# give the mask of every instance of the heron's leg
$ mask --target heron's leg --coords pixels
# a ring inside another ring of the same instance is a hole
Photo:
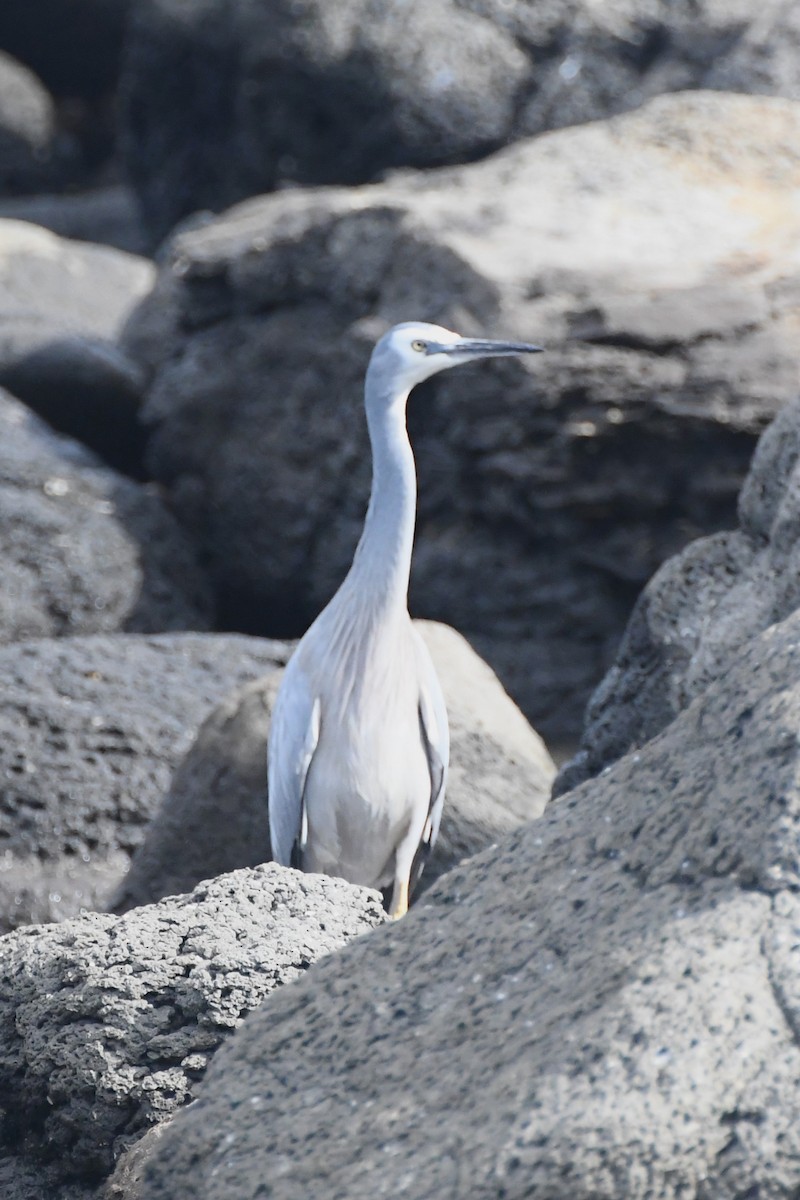
[[[409,882],[407,874],[401,879],[396,878],[393,887],[391,906],[389,910],[389,918],[393,920],[398,919],[406,915],[409,905]]]

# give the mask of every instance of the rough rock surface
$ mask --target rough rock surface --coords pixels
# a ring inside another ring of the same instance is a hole
[[[280,985],[299,976],[315,961],[384,920],[379,894],[334,879],[307,876],[271,865],[234,873],[203,884],[192,893],[119,917],[91,913],[58,926],[20,929],[0,942],[0,1144],[49,1165],[51,1182],[100,1183],[121,1151],[146,1130],[190,1100],[212,1054],[248,1012]]]
[[[0,390],[0,557],[4,566],[0,578],[0,643],[33,637],[124,630],[145,632],[207,627],[210,614],[209,590],[182,532],[156,495],[100,464],[94,455],[72,440],[55,434],[22,404]]]
[[[756,436],[797,389],[800,247],[800,105],[780,100],[688,93],[660,98],[636,113],[523,142],[481,163],[358,189],[292,191],[249,203],[177,239],[155,291],[128,322],[125,347],[154,377],[145,410],[153,429],[148,461],[211,564],[226,624],[253,632],[296,636],[329,597],[349,564],[363,518],[371,470],[361,398],[363,372],[373,341],[393,320],[434,319],[461,331],[541,339],[548,351],[531,364],[507,361],[446,373],[412,395],[409,416],[420,476],[418,539],[412,578],[412,611],[453,624],[466,633],[547,738],[575,735],[585,700],[607,666],[637,593],[662,560],[694,536],[730,524]]]
[[[739,529],[696,541],[664,565],[643,592],[633,612],[614,665],[596,691],[588,707],[581,746],[573,759],[560,770],[556,791],[565,792],[657,734],[734,662],[747,641],[800,607],[800,400],[785,407],[761,439],[739,499]]]
[[[285,662],[286,648],[280,643],[227,635],[182,634],[154,636],[121,635],[46,639],[0,648],[0,929],[73,916],[82,908],[101,907],[126,870],[146,825],[170,787],[173,774],[209,711],[233,688]],[[193,841],[185,828],[176,854],[182,856]]]
[[[27,403],[55,427],[80,439],[118,468],[131,472],[141,466],[142,433],[137,419],[142,385],[141,373],[117,344],[119,331],[137,302],[149,291],[155,274],[152,262],[107,247],[75,243],[26,222],[4,219],[0,221],[0,384]]]
[[[800,1047],[799,773],[800,614],[749,643],[733,667],[656,739],[547,809],[543,817],[443,879],[407,918],[344,951],[268,1001],[215,1057],[196,1105],[176,1116],[148,1163],[141,1200],[254,1200],[268,1189],[272,1200],[458,1196],[460,1200],[538,1197],[730,1200],[747,1196],[791,1197],[800,1187]]]
[[[118,909],[149,902],[171,893],[190,889],[198,880],[269,858],[265,754],[272,706],[281,678],[277,671],[228,697],[209,717],[176,774],[168,796],[148,830],[115,902]],[[445,808],[438,843],[421,881],[426,886],[467,856],[477,853],[517,826],[542,814],[556,770],[543,743],[502,689],[495,676],[453,629],[431,623],[419,624],[431,652],[446,696],[451,732],[451,760]]]
[[[606,0],[600,5],[581,0],[502,0],[343,0],[281,0],[271,5],[269,22],[264,22],[261,0],[142,0],[134,9],[123,74],[123,121],[128,164],[153,229],[162,236],[183,216],[202,207],[218,210],[240,199],[287,182],[353,184],[373,178],[386,168],[473,160],[509,141],[553,127],[588,122],[635,106],[658,92],[708,86],[800,97],[800,29],[795,7],[784,0],[770,0],[755,11],[748,0],[677,5],[667,0]]]

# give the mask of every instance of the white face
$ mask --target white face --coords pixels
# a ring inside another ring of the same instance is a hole
[[[465,340],[459,335],[441,326],[424,323],[404,323],[391,329],[378,344],[375,350],[384,349],[391,358],[398,381],[410,388],[437,373],[450,367],[469,360],[471,356],[465,353],[462,357],[453,349],[448,353],[436,353],[436,346],[453,347]]]
[[[540,348],[526,343],[497,341],[489,339],[465,338],[440,326],[423,323],[405,323],[393,327],[378,342],[371,357],[367,381],[367,394],[387,398],[399,398],[405,396],[416,384],[445,369],[464,363],[490,357],[503,357],[538,352]]]

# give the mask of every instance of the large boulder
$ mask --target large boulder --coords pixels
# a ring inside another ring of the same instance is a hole
[[[156,270],[150,261],[106,247],[75,243],[26,222],[2,218],[0,222],[0,290],[3,320],[0,324],[0,384],[27,403],[56,428],[85,442],[114,466],[133,474],[141,470],[143,435],[137,418],[143,381],[138,366],[125,355],[118,343],[120,331],[137,302],[150,291]]]
[[[794,1196],[800,1186],[800,981],[798,940],[800,869],[800,614],[749,642],[734,666],[655,740],[547,809],[544,816],[441,881],[403,921],[353,945],[267,1001],[217,1054],[196,1104],[175,1116],[145,1169],[140,1200],[253,1200],[267,1191],[272,1200],[439,1196],[478,1197],[661,1200]]]
[[[800,312],[799,105],[784,101],[690,92],[658,99],[634,114],[525,141],[481,163],[358,189],[296,190],[250,202],[176,240],[155,289],[126,326],[125,349],[153,376],[144,414],[153,427],[148,462],[209,562],[226,624],[254,632],[296,636],[330,596],[349,564],[360,531],[369,487],[370,461],[361,397],[363,372],[374,340],[392,321],[427,317],[460,330],[543,340],[548,352],[528,364],[509,360],[439,376],[412,396],[409,417],[420,477],[418,540],[412,578],[412,609],[463,629],[545,737],[574,737],[587,696],[609,662],[638,591],[660,562],[692,537],[729,524],[757,434],[797,389],[796,332]]]
[[[219,210],[241,198],[285,184],[359,183],[401,163],[422,166],[471,160],[509,141],[550,128],[594,120],[633,107],[659,92],[711,85],[800,98],[797,19],[792,5],[773,3],[754,12],[747,0],[723,4],[710,0],[688,6],[657,0],[644,7],[639,0],[607,0],[602,6],[578,0],[531,4],[522,0],[407,0],[401,5],[388,0],[280,0],[271,4],[267,21],[261,0],[142,0],[134,8],[124,61],[122,88],[126,159],[152,229],[162,236],[184,215],[201,208]]]
[[[144,632],[206,627],[211,617],[207,584],[179,527],[155,494],[102,465],[94,455],[70,439],[55,433],[24,406],[0,389],[0,557],[4,566],[0,580],[0,643],[34,637],[123,630]]]
[[[266,747],[273,703],[282,673],[276,671],[230,696],[210,715],[175,775],[170,791],[148,830],[114,902],[118,910],[150,902],[170,893],[189,890],[198,880],[263,861],[270,856],[267,822]],[[419,625],[432,655],[446,696],[451,734],[451,755],[446,802],[438,841],[421,881],[426,886],[466,857],[480,851],[522,823],[540,816],[548,799],[555,769],[544,744],[503,690],[493,673],[454,630],[425,621]]]
[[[739,499],[739,529],[696,541],[662,566],[643,592],[634,609],[614,664],[590,700],[579,751],[561,770],[555,789],[560,793],[597,774],[615,760],[654,736],[735,662],[744,644],[800,607],[800,400],[785,407],[761,439]]]
[[[31,922],[62,920],[88,908],[103,907],[125,872],[149,822],[170,787],[173,774],[209,711],[234,687],[274,670],[286,660],[285,645],[230,635],[179,634],[154,636],[121,635],[46,639],[0,648],[0,901],[0,931]],[[178,862],[192,852],[191,820],[174,849]]]
[[[211,880],[187,896],[178,896],[119,918],[90,913],[59,926],[22,929],[0,940],[0,1147],[44,1169],[48,1196],[60,1195],[63,1183],[97,1184],[109,1173],[118,1154],[149,1129],[191,1099],[216,1048],[271,991],[306,972],[312,963],[383,921],[380,895],[336,879],[305,875],[269,865]]]

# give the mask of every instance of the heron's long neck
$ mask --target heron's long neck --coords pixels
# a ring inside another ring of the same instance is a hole
[[[416,513],[416,476],[414,459],[406,428],[406,392],[390,396],[377,393],[368,375],[365,400],[373,464],[372,490],[365,524],[348,578],[357,585],[361,594],[369,599],[373,607],[406,612],[407,598]]]

